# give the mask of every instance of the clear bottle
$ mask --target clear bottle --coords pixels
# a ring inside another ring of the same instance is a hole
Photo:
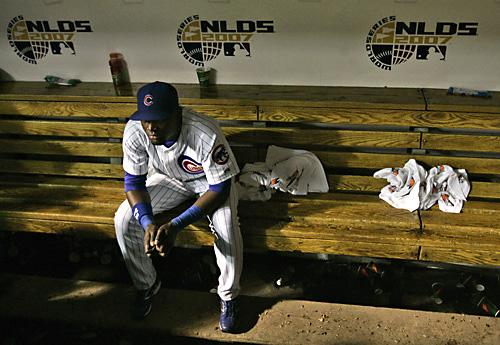
[[[132,95],[132,89],[128,69],[127,63],[124,59],[122,54],[117,52],[113,52],[109,54],[109,64],[116,96],[123,96]]]

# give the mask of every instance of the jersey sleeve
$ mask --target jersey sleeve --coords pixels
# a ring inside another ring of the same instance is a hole
[[[231,178],[239,173],[239,168],[235,158],[227,141],[218,125],[214,134],[214,140],[206,157],[202,162],[202,164],[207,180],[210,185],[218,184]]]
[[[149,158],[146,149],[142,143],[139,133],[139,129],[135,126],[131,126],[127,125],[124,132],[123,144],[122,144],[124,156],[123,159],[123,169],[128,173],[132,175],[144,175],[148,173],[148,164]]]

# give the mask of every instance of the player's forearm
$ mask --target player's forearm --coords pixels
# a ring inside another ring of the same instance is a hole
[[[126,191],[126,196],[129,203],[131,207],[139,203],[151,203],[151,201],[149,193],[145,190],[131,190],[127,192]]]
[[[227,200],[230,189],[230,181],[222,184],[213,186],[217,190],[210,189],[205,192],[202,196],[200,196],[194,204],[177,217],[173,218],[171,222],[172,227],[179,231],[188,225],[200,220],[204,216],[211,213]]]
[[[226,199],[228,195],[228,191],[217,192],[209,190],[198,198],[194,204],[196,206],[200,208],[204,215],[208,214],[219,207]]]
[[[145,231],[149,225],[154,224],[153,213],[150,196],[147,190],[131,190],[126,192],[126,196],[129,203],[132,209],[132,213],[134,218],[140,223]]]

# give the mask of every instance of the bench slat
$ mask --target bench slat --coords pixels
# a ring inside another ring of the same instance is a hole
[[[400,126],[407,127],[412,126],[434,128],[486,129],[493,130],[498,130],[500,127],[500,120],[497,114],[478,114],[474,112],[451,112],[429,111],[390,110],[386,109],[381,110],[365,109],[331,108],[297,107],[283,107],[261,106],[258,120],[264,121],[277,122],[318,122],[332,124],[361,125],[390,126]]]
[[[331,129],[325,130],[292,128],[250,128],[245,131],[241,129],[241,132],[230,135],[229,140],[235,140],[266,144],[272,142],[273,144],[285,146],[290,145],[298,146],[299,145],[308,146],[313,145],[341,147],[364,147],[387,148],[420,148],[420,133],[398,132],[353,131],[349,130],[335,130]]]
[[[135,104],[119,103],[103,103],[81,102],[51,102],[29,101],[19,101],[15,102],[5,101],[0,101],[0,114],[12,115],[35,116],[71,117],[118,118],[128,118],[136,109]]]
[[[337,108],[291,107],[282,107],[262,106],[259,110],[259,120],[263,121],[278,122],[316,122],[332,124],[367,125],[396,126],[401,126],[406,127],[419,124],[414,117],[415,111],[392,110],[382,109],[384,110],[361,109]]]
[[[110,204],[116,208],[125,198],[123,186],[119,189],[114,189],[76,188],[45,186],[38,186],[38,187],[22,185],[0,185],[0,200],[11,203],[18,203],[22,204],[26,203],[60,205],[89,205]]]
[[[58,175],[66,176],[91,177],[116,178],[123,178],[123,170],[121,165],[115,164],[88,163],[70,162],[37,161],[27,160],[0,159],[0,172],[7,173],[35,174]]]
[[[422,149],[447,150],[476,151],[481,152],[491,152],[500,153],[500,136],[487,136],[469,135],[445,134],[423,133],[422,145]]]
[[[0,139],[0,152],[3,153],[40,154],[51,155],[76,156],[101,157],[121,157],[123,156],[121,143],[102,143],[78,141],[68,141],[46,140],[42,141],[36,140],[17,140],[14,142],[8,139]]]
[[[455,157],[451,156],[430,156],[432,155],[422,156],[418,155],[414,157],[417,161],[427,164],[429,167],[445,164],[449,165],[456,169],[462,168],[467,170],[468,174],[500,174],[500,159],[488,158]]]
[[[111,138],[122,139],[125,124],[121,123],[87,123],[60,121],[23,120],[2,120],[0,123],[0,134],[40,135],[47,136],[89,137],[98,138]]]
[[[370,153],[348,152],[336,152],[314,151],[318,156],[326,168],[366,168],[373,172],[379,169],[390,167],[402,167],[409,159],[414,158],[417,162],[426,164],[430,167],[442,164],[447,164],[455,168],[465,168],[469,173],[478,174],[498,174],[500,171],[500,159],[488,158],[455,157],[449,156],[414,155],[406,154],[386,154]]]
[[[487,251],[472,247],[466,248],[449,248],[429,247],[423,246],[420,253],[419,260],[437,262],[443,262],[459,264],[470,264],[500,266],[500,251],[494,250]]]
[[[135,103],[116,103],[72,102],[61,102],[19,101],[15,102],[7,101],[0,101],[0,114],[11,115],[36,116],[71,117],[110,118],[127,118],[138,109]],[[216,106],[204,105],[191,105],[190,108],[218,119],[233,120],[240,120],[253,121],[257,120],[256,106],[226,106],[220,105]]]
[[[59,188],[62,190],[70,189],[71,190],[75,189],[88,190],[98,190],[111,191],[111,193],[115,193],[117,191],[123,191],[123,180],[98,179],[79,177],[80,178],[70,177],[36,176],[31,176],[19,175],[17,176],[1,176],[0,181],[0,186],[7,186],[7,188],[12,188],[12,186],[18,186],[36,188]]]
[[[475,108],[466,112],[438,111],[427,111],[419,113],[418,117],[419,119],[419,126],[433,128],[467,129],[494,130],[500,130],[500,120],[498,114],[481,113],[479,109]]]
[[[383,258],[395,258],[412,260],[416,260],[418,257],[419,246],[413,246],[390,244],[371,243],[329,240],[308,239],[298,238],[288,238],[269,236],[253,236],[244,239],[246,244],[250,247],[263,248],[267,250],[282,251],[290,251],[308,253],[320,253],[340,255],[365,256]]]
[[[251,203],[241,202],[240,216],[250,218],[283,221],[289,220],[298,224],[308,224],[322,225],[327,227],[333,224],[350,224],[354,227],[367,228],[380,228],[386,226],[405,229],[420,229],[418,215],[402,210],[394,209],[384,203],[375,195],[363,195],[331,194],[323,196],[324,200],[307,198],[295,199],[284,197],[291,201],[272,199],[264,203]],[[391,217],[386,217],[390,211]]]

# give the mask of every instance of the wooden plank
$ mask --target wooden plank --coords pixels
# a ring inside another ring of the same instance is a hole
[[[100,179],[88,178],[62,177],[44,176],[29,176],[20,175],[16,176],[1,176],[0,181],[0,187],[5,186],[9,187],[13,186],[37,188],[38,187],[43,187],[67,189],[98,190],[110,191],[111,193],[122,192],[123,190],[123,180]]]
[[[420,212],[423,226],[423,235],[419,243],[426,247],[435,247],[461,249],[470,250],[471,248],[478,247],[484,249],[496,249],[500,248],[500,227],[497,220],[500,219],[500,203],[494,202],[482,202],[468,201],[464,207],[462,213],[458,214],[445,213],[440,211],[435,206],[432,210]]]
[[[244,236],[266,236],[303,239],[331,240],[357,242],[364,242],[378,244],[417,245],[419,236],[418,229],[406,228],[397,224],[394,228],[389,225],[371,224],[352,221],[346,219],[337,223],[332,223],[321,226],[311,226],[294,222],[275,221],[264,219],[241,217],[241,229]]]
[[[418,118],[419,126],[423,127],[436,128],[465,129],[500,130],[500,120],[498,114],[490,113],[485,113],[472,109],[471,112],[434,111],[427,111],[418,113],[417,118]]]
[[[420,229],[418,214],[392,208],[374,195],[354,195],[329,193],[321,198],[311,199],[316,196],[296,198],[285,196],[286,200],[271,200],[264,203],[241,202],[240,217],[248,218],[296,222],[300,225],[319,225],[327,227],[333,224],[347,224],[353,227],[366,228],[380,228],[386,226],[404,229]]]
[[[428,88],[422,89],[428,104],[428,110],[459,111],[479,113],[500,113],[500,92],[491,92],[492,97],[490,98],[469,97],[465,96],[448,95],[446,89],[426,89]]]
[[[257,106],[237,106],[215,105],[192,105],[186,105],[186,107],[190,108],[196,112],[215,118],[219,120],[229,120],[252,121],[257,121]]]
[[[35,116],[70,117],[103,118],[127,118],[137,109],[134,104],[121,103],[83,102],[73,102],[51,101],[46,102],[38,101],[18,101],[14,102],[8,101],[0,101],[0,114],[12,115]]]
[[[123,155],[122,147],[121,143],[113,143],[80,141],[36,140],[24,140],[0,139],[0,153],[36,154],[71,156],[105,157],[122,157]]]
[[[301,238],[282,236],[265,236],[243,233],[246,250],[251,249],[283,251],[296,251],[307,253],[322,253],[344,255],[397,258],[406,259],[417,259],[418,251],[418,246],[397,244],[371,243],[352,241],[316,238],[312,236],[308,238]],[[9,231],[23,231],[70,235],[92,238],[114,238],[115,235],[113,224],[105,224],[56,220],[46,220],[35,218],[17,218],[1,217],[5,221],[0,230]],[[194,230],[190,227],[179,234],[176,246],[192,245],[211,246],[214,240],[213,236],[208,230],[204,231]]]
[[[496,182],[489,182],[471,181],[471,190],[469,196],[472,197],[487,198],[491,198],[500,199],[500,183]]]
[[[55,205],[27,204],[23,205],[3,203],[3,207],[0,211],[0,217],[4,218],[22,218],[41,219],[59,221],[81,222],[90,223],[113,224],[114,213],[119,205],[103,205],[103,207],[95,206],[81,206],[77,207],[71,206]]]
[[[425,156],[421,155],[415,155],[414,157],[417,161],[425,164],[430,167],[440,165],[446,164],[451,166],[456,169],[461,168],[466,169],[469,174],[500,174],[500,159],[490,158],[477,158],[465,157],[443,156],[433,156],[429,155]]]
[[[264,106],[260,106],[259,120],[263,121],[280,122],[317,122],[333,124],[354,125],[387,126],[400,126],[407,127],[412,126],[432,128],[444,128],[481,129],[498,130],[500,127],[500,120],[498,114],[467,112],[412,111],[383,109],[340,108],[293,107],[285,105],[280,107]]]
[[[447,164],[455,168],[462,168],[466,169],[468,173],[479,174],[500,174],[500,159],[488,158],[455,157],[449,156],[414,155],[406,154],[388,154],[370,153],[348,152],[339,152],[313,151],[320,159],[326,168],[366,168],[373,172],[379,169],[390,167],[402,167],[409,159],[414,158],[416,161],[429,167],[438,165]]]
[[[423,133],[422,146],[423,149],[443,150],[458,150],[463,151],[486,152],[494,152],[500,154],[500,135],[496,136],[476,135],[441,134],[431,133]]]
[[[387,183],[386,181],[381,179],[377,179],[371,176],[342,175],[328,175],[327,177],[329,186],[331,192],[341,192],[345,191],[364,192],[379,193],[380,191]]]
[[[116,237],[114,225],[107,223],[85,222],[58,220],[34,218],[10,217],[2,214],[2,224],[0,227],[0,231],[23,232],[27,232],[44,233],[58,235],[67,235],[76,236],[84,238],[93,238],[97,239],[112,238]]]
[[[280,107],[262,106],[259,110],[259,121],[282,122],[316,122],[332,124],[366,125],[397,126],[401,126],[408,127],[416,124],[414,117],[415,111],[387,110],[358,109],[340,108],[323,108],[307,107],[292,107],[286,106]]]
[[[228,140],[234,140],[264,144],[287,145],[314,145],[340,147],[365,147],[388,148],[419,148],[420,144],[420,133],[398,132],[353,131],[349,130],[334,130],[332,129],[324,130],[292,128],[252,128],[244,129],[240,128],[238,133],[234,128],[235,133],[230,133]]]
[[[387,154],[371,153],[349,152],[339,152],[317,151],[312,151],[318,156],[325,168],[365,168],[373,171],[388,167],[402,167],[409,159],[414,158],[418,159],[421,156],[416,156],[408,154]]]
[[[46,161],[0,159],[0,172],[7,173],[38,174],[68,176],[91,177],[123,178],[123,170],[121,165],[98,163],[61,162]]]
[[[9,101],[0,101],[0,114],[13,115],[36,116],[71,117],[110,118],[128,118],[136,111],[137,107],[135,103],[72,102],[56,101],[58,102],[24,101],[11,102]],[[218,105],[214,106],[204,105],[194,105],[190,106],[194,110],[221,120],[240,120],[255,121],[257,118],[256,107],[252,106],[230,106]]]
[[[33,218],[2,217],[2,224],[0,231],[45,233],[50,234],[75,236],[81,238],[104,239],[112,239],[116,238],[115,229],[113,224],[107,224],[91,222],[82,222],[58,220]],[[200,231],[187,229],[181,232],[178,237],[176,243],[177,246],[195,245],[205,246],[209,246],[213,245],[213,236],[207,227],[205,231]]]
[[[500,251],[496,250],[481,250],[477,248],[468,249],[466,248],[454,248],[447,247],[443,248],[435,247],[427,247],[423,246],[420,255],[420,260],[424,261],[439,262],[445,262],[457,264],[491,265],[497,268],[500,267]]]
[[[89,137],[96,138],[122,138],[125,124],[121,123],[88,123],[78,122],[56,121],[28,120],[0,120],[0,134],[42,135],[47,136]]]
[[[379,193],[380,191],[387,183],[384,179],[377,179],[371,176],[343,175],[328,175],[327,177],[331,192],[354,192]],[[492,182],[484,182],[471,180],[471,191],[469,195],[470,198],[491,198],[500,199],[500,183]]]
[[[380,258],[392,258],[416,260],[418,256],[418,246],[404,245],[368,243],[343,241],[328,240],[287,238],[285,239],[279,237],[267,236],[258,237],[254,236],[245,239],[245,245],[249,248],[259,248],[276,251],[292,251],[306,253],[319,253],[339,255],[364,256]]]
[[[83,206],[88,205],[110,205],[116,208],[125,198],[125,194],[123,188],[123,184],[120,189],[103,189],[87,188],[83,187],[79,188],[63,186],[48,186],[40,185],[36,186],[22,185],[0,185],[0,200],[7,203],[28,204],[39,204]]]
[[[300,105],[329,106],[353,108],[415,109],[425,110],[425,102],[419,89],[403,88],[347,87],[284,86],[264,85],[213,85],[206,89],[200,88],[198,84],[174,84],[178,91],[181,104],[220,105]],[[5,82],[0,84],[0,100],[35,100],[58,101],[117,102],[127,102],[135,105],[136,99],[132,96],[116,97],[111,83],[83,83],[71,88],[46,88],[46,84],[41,82]],[[134,95],[142,83],[133,83],[132,87]]]

